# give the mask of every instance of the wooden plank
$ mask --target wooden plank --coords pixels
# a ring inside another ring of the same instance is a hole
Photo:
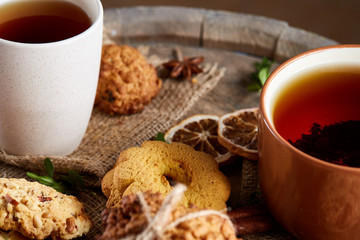
[[[217,11],[193,8],[177,7],[163,7],[133,7],[113,9],[109,9],[105,11],[105,15],[104,24],[110,32],[108,32],[110,38],[124,44],[129,43],[133,44],[142,43],[171,43],[190,46],[201,46],[207,48],[216,48],[237,51],[258,56],[265,56],[281,62],[302,52],[318,47],[337,44],[337,42],[314,33],[309,32],[289,26],[286,22],[260,16],[222,11]]]
[[[312,49],[321,47],[326,46],[340,44],[333,40],[324,37],[317,34],[300,29],[292,27],[288,27],[283,31],[278,40],[276,48],[274,55],[274,59],[279,62],[281,62],[301,53]]]
[[[199,42],[205,10],[200,9],[176,7],[129,7],[131,8],[110,9],[105,11],[105,16],[104,23],[111,30],[110,34],[112,39],[119,39],[123,43],[135,43],[147,41],[154,42],[168,42],[187,45],[199,46]]]
[[[222,11],[208,11],[204,22],[203,43],[203,47],[214,47],[244,52],[260,56],[272,57],[275,48],[277,44],[277,40],[283,30],[289,26],[286,22],[272,19],[264,17],[246,14],[240,14]]]

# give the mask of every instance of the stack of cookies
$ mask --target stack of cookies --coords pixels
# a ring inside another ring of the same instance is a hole
[[[97,237],[97,240],[135,239],[186,239],[190,240],[201,239],[237,240],[235,232],[231,222],[226,215],[219,214],[215,211],[206,211],[192,205],[188,207],[181,205],[173,206],[166,216],[166,209],[164,212],[164,204],[168,203],[160,193],[154,193],[147,191],[147,192],[125,196],[120,202],[118,208],[107,208],[102,214],[104,225],[104,231],[102,235]],[[171,208],[171,206],[166,207]]]

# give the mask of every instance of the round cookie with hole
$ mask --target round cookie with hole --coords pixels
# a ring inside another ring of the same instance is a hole
[[[181,203],[187,205],[194,204],[199,207],[220,210],[226,209],[226,202],[230,195],[231,189],[229,182],[225,175],[218,169],[218,165],[214,158],[208,154],[203,152],[194,150],[192,147],[181,143],[173,143],[169,144],[159,141],[146,141],[139,147],[130,148],[121,152],[113,170],[111,170],[107,173],[102,182],[103,193],[109,197],[107,204],[108,207],[118,207],[123,196],[149,190],[160,193],[165,196],[172,190],[175,183],[179,182],[185,184],[187,188]]]

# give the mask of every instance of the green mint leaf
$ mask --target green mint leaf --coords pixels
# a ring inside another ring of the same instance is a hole
[[[31,172],[27,172],[26,174],[31,178],[32,178],[45,185],[50,186],[55,183],[57,182],[52,178],[47,176],[40,176],[36,174]]]
[[[73,182],[77,189],[84,189],[85,187],[84,182],[82,178],[77,172],[73,170],[69,170],[68,172],[68,176],[71,181]]]
[[[262,63],[256,63],[254,64],[256,72],[259,72],[260,71],[262,67]]]
[[[34,173],[30,172],[26,172],[27,176],[29,176],[29,177],[34,179],[37,180],[41,177],[40,176]]]
[[[247,86],[247,90],[250,91],[257,91],[261,90],[261,88],[260,83],[259,85],[256,81],[255,83],[253,83]]]
[[[44,161],[44,163],[45,169],[49,177],[53,178],[54,172],[54,168],[52,162],[49,158],[45,158]]]
[[[262,66],[266,66],[269,65],[270,61],[265,57],[263,57],[262,60],[261,64]]]
[[[40,176],[38,180],[39,182],[45,185],[51,186],[52,185],[56,183],[56,181],[54,179],[47,176]]]
[[[164,136],[165,135],[161,132],[158,132],[157,137],[156,135],[155,140],[160,141],[166,142]]]
[[[76,188],[76,184],[72,181],[71,180],[67,175],[60,175],[59,177],[61,182],[62,182],[67,186],[70,188]]]
[[[68,187],[62,183],[54,182],[56,183],[51,184],[50,187],[51,187],[58,191],[59,192],[66,194],[68,191]]]
[[[70,170],[68,171],[68,175],[60,175],[60,179],[72,190],[81,191],[85,189],[85,187],[84,182],[82,178],[76,171]]]
[[[265,83],[270,74],[269,73],[269,68],[263,68],[259,71],[258,76],[259,79],[260,81],[262,87]]]
[[[257,62],[254,64],[255,70],[255,72],[251,74],[252,83],[246,88],[250,91],[259,91],[265,83],[270,74],[270,70],[273,63],[273,61],[268,59],[264,57],[261,62]]]
[[[40,176],[34,173],[30,172],[26,172],[27,176],[34,179],[42,184],[49,186],[62,193],[74,195],[78,192],[81,191],[86,191],[84,182],[82,178],[77,172],[73,170],[69,170],[67,175],[61,175],[58,177],[59,181],[57,181],[53,178],[54,174],[54,167],[52,163],[51,159],[47,158],[45,159],[44,160],[44,165],[48,176]]]

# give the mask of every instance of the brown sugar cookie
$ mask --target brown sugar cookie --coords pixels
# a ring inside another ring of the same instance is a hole
[[[201,209],[193,205],[186,207],[183,205],[176,205],[171,208],[167,218],[168,219],[156,218],[156,214],[160,214],[160,208],[165,206],[163,196],[159,193],[155,193],[148,191],[141,194],[145,202],[141,201],[138,195],[133,194],[124,197],[120,202],[118,208],[108,208],[103,211],[102,216],[104,228],[102,235],[97,237],[96,240],[125,239],[129,237],[141,236],[145,239],[150,236],[149,229],[149,224],[158,230],[156,237],[150,239],[191,239],[195,240],[206,239],[216,239],[237,240],[234,229],[230,220],[215,211],[204,213],[205,209]],[[145,209],[148,210],[153,222],[149,223],[147,215],[146,217]],[[157,219],[161,222],[155,222]],[[201,216],[200,211],[203,211]]]
[[[192,147],[181,143],[173,143],[169,144],[159,141],[146,141],[139,147],[134,147],[121,152],[113,170],[109,171],[102,181],[102,188],[105,195],[109,197],[107,204],[108,207],[115,207],[119,206],[122,197],[128,195],[139,192],[150,190],[166,195],[173,189],[174,183],[179,182],[186,185],[187,189],[181,202],[186,205],[193,204],[203,208],[210,208],[218,210],[222,210],[226,208],[226,202],[229,197],[231,189],[227,177],[218,169],[218,165],[213,157],[206,153],[194,150]]]
[[[24,179],[6,178],[0,178],[0,229],[11,232],[15,231],[20,233],[26,237],[33,239],[44,239],[50,237],[54,239],[70,239],[79,237],[88,232],[92,224],[90,217],[86,213],[83,204],[78,201],[76,197],[63,194],[58,192],[54,189],[36,182],[30,182]]]
[[[158,77],[155,69],[152,65],[148,63],[144,56],[135,48],[125,45],[120,45],[112,44],[103,46],[99,78],[95,101],[95,106],[101,111],[111,114],[129,114],[138,112],[144,109],[145,106],[151,102],[151,99],[157,95],[162,85],[162,81]]]

